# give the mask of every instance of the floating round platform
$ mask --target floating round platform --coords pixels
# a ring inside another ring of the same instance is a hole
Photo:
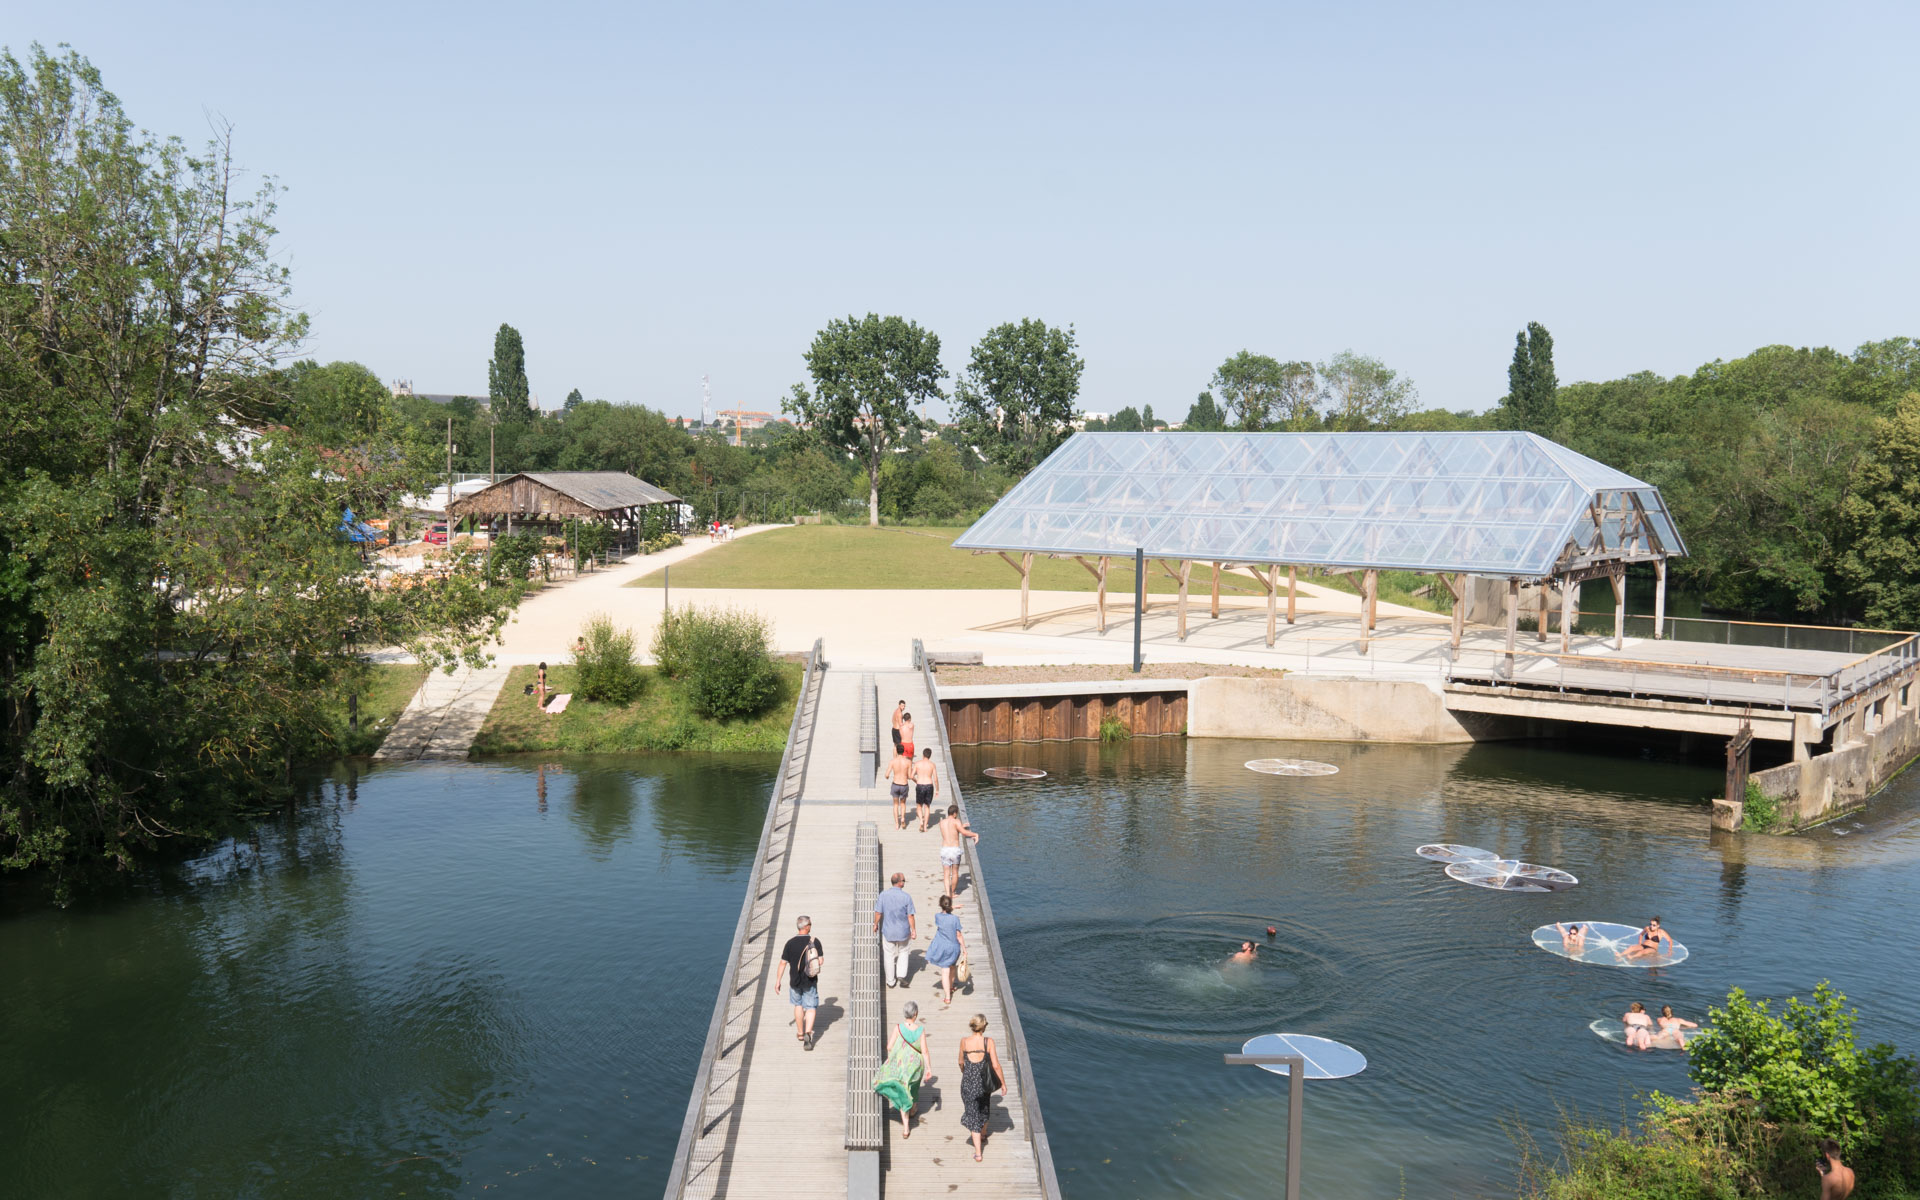
[[[1535,929],[1531,936],[1536,946],[1558,956],[1593,965],[1645,968],[1675,965],[1686,960],[1689,952],[1684,945],[1674,942],[1671,949],[1655,954],[1629,956],[1628,951],[1639,945],[1639,927],[1606,922],[1579,922],[1587,932],[1582,950],[1578,954],[1568,951],[1557,925],[1549,924]]]
[[[1459,861],[1444,868],[1449,878],[1478,887],[1517,893],[1535,894],[1564,890],[1578,884],[1577,878],[1567,872],[1548,867],[1506,859]]]
[[[1365,1055],[1348,1045],[1317,1036],[1279,1033],[1258,1036],[1244,1043],[1242,1052],[1251,1055],[1298,1054],[1305,1060],[1303,1079],[1337,1079],[1354,1075],[1366,1069],[1367,1061]],[[1288,1075],[1291,1069],[1285,1064],[1262,1065],[1261,1069],[1281,1075]]]
[[[1444,843],[1435,843],[1418,846],[1414,853],[1423,858],[1444,863],[1496,860],[1501,857],[1495,852],[1467,845]]]
[[[1014,766],[985,768],[983,775],[1000,780],[1036,780],[1047,777],[1047,771],[1035,768]]]
[[[1605,1040],[1622,1045],[1627,1044],[1625,1024],[1619,1019],[1604,1018],[1592,1021],[1588,1026],[1591,1031]],[[1657,1050],[1685,1050],[1688,1042],[1701,1031],[1697,1030],[1686,1031],[1685,1041],[1673,1034],[1654,1033],[1649,1049]]]
[[[1310,760],[1279,758],[1248,760],[1244,765],[1250,770],[1260,773],[1279,776],[1298,777],[1331,775],[1338,773],[1339,768],[1332,764]]]

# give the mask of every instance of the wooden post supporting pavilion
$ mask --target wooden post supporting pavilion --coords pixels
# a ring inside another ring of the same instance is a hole
[[[1369,569],[1362,573],[1361,582],[1361,623],[1360,651],[1363,655],[1369,652],[1371,636],[1375,623],[1375,607],[1377,596],[1377,570]]]
[[[1548,581],[1542,580],[1538,586],[1539,590],[1537,600],[1537,623],[1536,640],[1543,642],[1547,640],[1549,631],[1549,590]]]
[[[1508,581],[1508,591],[1506,607],[1506,627],[1505,648],[1506,662],[1509,679],[1513,674],[1518,625],[1519,605],[1520,601],[1519,592],[1520,580],[1511,577]]]
[[[1029,626],[1029,597],[1030,577],[1034,554],[1030,552],[1023,553],[1021,561],[1016,563],[1005,551],[997,551],[1000,557],[1021,574],[1021,621],[1023,630]]]
[[[1447,589],[1451,597],[1451,648],[1457,651],[1460,646],[1464,630],[1465,613],[1463,575],[1457,571],[1450,580],[1445,573],[1438,574],[1438,578]]]
[[[1576,604],[1575,600],[1580,586],[1569,578],[1562,581],[1561,623],[1562,627],[1561,649],[1562,653],[1570,653],[1570,644],[1571,630],[1575,621]]]
[[[1106,605],[1107,577],[1110,560],[1108,556],[1100,556],[1098,569],[1087,562],[1084,557],[1076,555],[1074,559],[1094,576],[1097,582],[1097,597],[1096,604],[1098,624],[1098,631],[1103,634],[1106,630]]]
[[[1609,573],[1608,577],[1613,589],[1615,604],[1615,612],[1614,649],[1619,650],[1624,648],[1624,628],[1626,597],[1624,567],[1616,566]]]
[[[1212,565],[1213,572],[1211,586],[1210,618],[1216,619],[1219,617],[1220,601],[1220,577],[1222,566],[1221,562],[1215,561]]]
[[[1187,634],[1187,610],[1189,594],[1189,586],[1192,562],[1182,559],[1178,576],[1179,589],[1178,596],[1178,639],[1183,642]]]
[[[1297,567],[1290,565],[1288,569],[1288,589],[1287,622],[1290,626],[1295,623],[1297,572]]]
[[[1654,637],[1657,641],[1663,637],[1666,594],[1667,566],[1665,556],[1654,559],[1656,582],[1654,605]]]
[[[1259,567],[1250,565],[1248,569],[1263,586],[1267,597],[1267,610],[1266,645],[1270,648],[1274,645],[1276,636],[1278,568],[1270,564],[1264,575]]]

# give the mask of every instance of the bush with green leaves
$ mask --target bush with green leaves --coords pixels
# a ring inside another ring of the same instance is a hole
[[[543,551],[543,540],[540,534],[526,531],[498,536],[491,540],[486,566],[487,578],[492,583],[507,585],[523,584],[528,580]]]
[[[579,693],[586,699],[609,704],[625,705],[637,698],[643,688],[644,678],[634,659],[634,638],[630,632],[616,627],[605,614],[595,614],[584,627],[581,636],[583,644],[574,653]]]
[[[1780,822],[1780,811],[1776,800],[1762,791],[1757,783],[1750,779],[1746,783],[1744,798],[1743,825],[1754,832],[1764,833],[1773,831]]]
[[[651,649],[659,669],[669,677],[685,680],[690,703],[699,714],[721,721],[760,713],[780,696],[780,680],[769,650],[769,627],[763,617],[739,610],[702,610],[690,606],[666,613],[656,630]]]
[[[570,532],[574,550],[576,566],[583,566],[590,560],[604,555],[612,544],[612,531],[607,525],[597,522],[573,522]]]

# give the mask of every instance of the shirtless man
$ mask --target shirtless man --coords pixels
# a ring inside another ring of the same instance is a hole
[[[1855,1173],[1840,1160],[1840,1146],[1829,1137],[1820,1143],[1821,1161],[1817,1168],[1822,1176],[1820,1200],[1844,1200],[1852,1194],[1855,1186]]]
[[[1245,963],[1254,961],[1257,957],[1258,946],[1253,941],[1242,941],[1238,949],[1229,959],[1229,963]]]
[[[957,899],[956,894],[960,863],[963,856],[962,837],[971,838],[977,843],[979,837],[961,818],[957,804],[949,804],[946,817],[939,824],[942,845],[940,855],[945,878],[946,895]]]
[[[886,770],[885,777],[889,781],[896,829],[905,829],[907,822],[906,804],[913,763],[904,751],[897,750]]]
[[[896,736],[897,741],[903,718],[906,714],[906,700],[900,699],[897,703],[891,719],[891,726]]]
[[[915,755],[914,732],[914,724],[910,713],[904,712],[904,701],[902,701],[898,725],[901,750],[908,759],[912,759]]]
[[[920,758],[913,761],[912,775],[915,791],[914,798],[918,816],[918,831],[922,833],[927,831],[932,804],[938,794],[938,773],[932,758],[932,747],[922,748]]]
[[[1658,955],[1662,953],[1661,944],[1664,940],[1667,953],[1672,951],[1674,942],[1670,935],[1662,928],[1661,919],[1655,915],[1640,931],[1637,943],[1623,951],[1623,957],[1627,959]]]

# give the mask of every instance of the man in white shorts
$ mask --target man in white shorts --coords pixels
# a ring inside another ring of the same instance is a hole
[[[960,811],[957,804],[949,804],[946,817],[939,824],[942,843],[940,854],[945,880],[947,897],[956,897],[960,864],[963,856],[962,837],[971,838],[977,843],[979,836],[960,818]]]

